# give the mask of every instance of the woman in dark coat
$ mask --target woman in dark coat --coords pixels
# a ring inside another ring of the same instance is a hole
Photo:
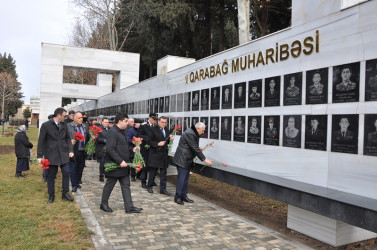
[[[17,159],[16,173],[15,176],[17,178],[21,177],[24,178],[26,176],[22,175],[22,171],[26,171],[30,169],[29,167],[30,149],[33,148],[33,145],[29,140],[26,134],[26,125],[22,125],[17,129],[17,133],[15,137],[15,151]]]

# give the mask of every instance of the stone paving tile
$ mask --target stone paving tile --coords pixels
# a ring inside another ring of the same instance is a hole
[[[291,249],[296,249],[300,246],[277,237],[260,229],[232,214],[192,195],[191,198],[196,199],[194,204],[187,203],[183,206],[174,203],[174,197],[161,195],[158,187],[154,187],[154,194],[150,194],[140,186],[140,182],[131,182],[131,189],[133,202],[136,207],[141,207],[145,209],[139,214],[126,214],[125,212],[119,182],[114,188],[109,201],[109,206],[115,211],[111,213],[105,213],[99,209],[104,182],[99,182],[98,171],[98,162],[87,160],[83,175],[83,183],[80,191],[113,249],[222,249],[272,249],[276,250]],[[168,183],[167,189],[171,194],[175,194],[175,186]],[[160,179],[156,178],[156,183],[158,184]]]

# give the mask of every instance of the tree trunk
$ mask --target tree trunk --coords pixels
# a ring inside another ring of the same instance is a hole
[[[237,0],[238,12],[238,21],[239,39],[239,43],[240,45],[250,41],[250,0]]]

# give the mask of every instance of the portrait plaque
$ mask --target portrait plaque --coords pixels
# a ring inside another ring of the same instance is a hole
[[[324,104],[328,103],[328,68],[322,68],[320,69],[312,70],[306,72],[306,104]]]
[[[209,130],[210,135],[210,139],[219,139],[219,117],[210,117],[210,132]]]
[[[208,138],[208,117],[201,117],[200,120],[203,124],[204,123],[206,127],[204,133],[199,137],[202,138]]]
[[[168,123],[169,126],[169,130],[171,134],[175,126],[175,118],[173,117],[169,117],[168,121],[169,119],[169,125]]]
[[[213,87],[215,88],[211,88],[211,110],[218,110],[220,107],[220,87]]]
[[[265,116],[264,119],[264,144],[266,145],[270,145],[279,146],[279,136],[280,120],[280,116]]]
[[[154,112],[157,113],[159,112],[159,98],[155,98],[154,101]]]
[[[261,142],[261,116],[249,116],[248,119],[248,129],[247,134],[248,132],[247,142],[250,143],[260,144]]]
[[[298,72],[296,73],[284,75],[284,93],[283,104],[284,106],[295,105],[301,105],[302,103],[302,72]]]
[[[224,85],[226,86],[222,86],[222,109],[231,109],[232,107],[232,85]]]
[[[129,112],[129,105],[127,102],[125,105],[125,112],[128,116]],[[107,115],[105,111],[105,116],[108,116],[108,113]]]
[[[245,108],[246,106],[246,82],[240,82],[242,83],[237,83],[235,84],[234,95],[234,108]]]
[[[130,106],[130,114],[134,114],[134,103],[132,102]]]
[[[177,112],[182,112],[183,110],[183,94],[177,94]]]
[[[134,114],[140,114],[138,113],[139,111],[139,102],[134,102]]]
[[[191,92],[188,92],[184,93],[184,111],[190,111],[191,109]]]
[[[354,154],[358,154],[358,132],[359,114],[353,115],[345,114],[347,115],[332,115],[332,131],[331,152],[337,152]]]
[[[265,107],[278,106],[280,106],[280,76],[274,76],[276,77],[266,78],[265,81]]]
[[[224,140],[231,141],[232,125],[232,117],[230,116],[224,116],[226,117],[221,117],[221,140]]]
[[[377,101],[377,59],[372,59],[374,60],[370,60],[366,61],[366,70],[365,89],[365,101]]]
[[[199,109],[200,98],[200,94],[199,91],[193,91],[192,94],[192,111],[198,111]]]
[[[364,131],[364,155],[377,156],[377,114],[365,114]]]
[[[182,133],[183,125],[182,127],[182,122],[183,118],[181,117],[177,117],[179,118],[175,118],[175,124],[173,125],[181,126],[181,130],[178,130],[176,133],[176,135],[181,135]]]
[[[170,97],[169,96],[165,96],[165,100],[164,111],[165,113],[169,113],[169,107]]]
[[[155,112],[154,109],[154,99],[150,99],[149,104],[149,111],[150,113],[154,113]]]
[[[176,103],[176,95],[171,95],[170,98],[170,112],[176,112],[176,106],[177,108]]]
[[[241,142],[245,142],[245,120],[245,116],[235,116],[234,119],[233,140],[236,141]]]
[[[199,117],[192,117],[191,120],[191,124],[195,126],[196,123],[199,122]]]
[[[354,102],[358,102],[359,98],[360,62],[356,62],[356,63],[341,65],[333,67],[333,98],[332,102],[335,103]]]
[[[300,148],[301,148],[301,115],[285,115],[283,118],[283,146],[287,147]]]
[[[250,108],[257,107],[261,107],[262,105],[262,79],[257,80],[249,81],[248,102],[248,107]]]
[[[201,90],[201,108],[199,109],[204,110],[208,110],[209,108],[209,89],[205,89]]]
[[[327,115],[306,115],[305,126],[305,149],[309,149],[325,151],[327,150]]]
[[[164,113],[165,112],[164,109],[164,105],[165,101],[164,103],[164,97],[160,97],[159,100],[159,111],[160,113]]]
[[[184,117],[183,126],[182,130],[183,132],[187,130],[189,127],[190,129],[191,124],[190,126],[190,117]]]

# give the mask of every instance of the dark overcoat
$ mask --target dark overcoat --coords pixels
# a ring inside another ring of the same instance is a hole
[[[194,157],[198,157],[202,162],[206,159],[199,147],[199,135],[194,125],[193,126],[185,131],[182,135],[179,141],[179,143],[176,152],[174,156],[173,162],[178,166],[186,169],[190,169],[192,166]]]
[[[30,149],[33,148],[33,145],[29,140],[25,132],[18,132],[15,136],[15,140],[14,138],[15,144],[15,149],[16,157],[19,158],[26,158],[30,156]]]
[[[168,150],[168,145],[170,141],[170,139],[165,140],[170,137],[170,133],[167,127],[164,128],[165,134],[166,134],[166,138],[164,138],[163,134],[160,127],[157,125],[153,127],[151,127],[150,133],[150,137],[148,142],[150,146],[148,160],[148,164],[147,162],[148,167],[153,168],[167,168],[168,166],[169,161]],[[166,142],[164,146],[158,146],[157,144],[161,141],[165,141],[166,140]]]
[[[113,162],[119,165],[124,161],[127,163],[130,163],[130,151],[127,140],[125,132],[116,125],[114,125],[109,131],[106,138],[106,152],[104,162],[109,163]],[[122,167],[112,171],[105,172],[106,177],[121,177],[129,175],[130,168],[128,167]]]
[[[62,122],[60,130],[53,120],[50,120],[44,123],[43,123],[40,129],[39,134],[37,152],[37,158],[43,158],[48,159],[51,165],[63,165],[69,162],[69,153],[72,152],[73,154],[73,149],[70,137],[67,131],[67,127]]]
[[[149,141],[151,136],[151,129],[155,126],[153,125],[152,125],[148,122],[141,125],[139,131],[139,135],[142,139],[143,137],[143,142],[142,142],[140,151],[146,164],[148,164],[149,149],[144,146],[149,145]]]
[[[107,127],[107,129],[101,125],[100,128],[102,128],[102,132],[98,133],[98,135],[96,141],[96,152],[97,160],[98,160],[103,157],[104,157],[104,148],[106,145],[106,137],[111,128]]]

